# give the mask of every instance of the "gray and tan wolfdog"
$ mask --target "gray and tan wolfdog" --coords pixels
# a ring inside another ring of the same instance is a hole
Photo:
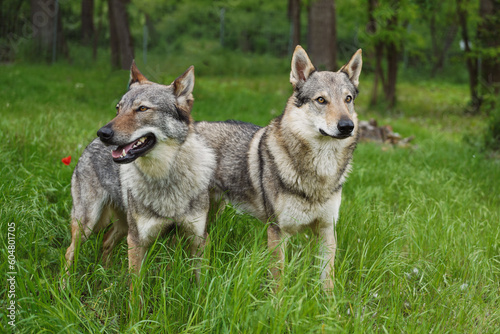
[[[270,222],[268,229],[268,246],[282,269],[287,238],[309,226],[322,239],[323,259],[323,271],[321,275],[326,290],[332,288],[336,242],[335,226],[338,219],[342,187],[350,170],[351,161],[358,137],[358,121],[354,106],[362,63],[361,49],[357,51],[348,63],[337,72],[317,71],[302,47],[297,46],[292,57],[290,80],[294,90],[283,113],[264,128],[248,123],[233,121],[196,123],[197,130],[216,152],[217,162],[214,178],[214,191],[211,195],[211,201],[229,200],[238,208],[249,213],[264,222]],[[280,276],[280,269],[273,264],[271,271],[276,281]]]
[[[98,137],[87,146],[79,160],[72,177],[72,188],[73,206],[71,214],[71,227],[72,241],[66,253],[67,269],[72,265],[77,242],[86,240],[92,232],[97,232],[109,225],[112,215],[115,220],[105,235],[103,243],[103,259],[105,263],[109,262],[112,248],[127,235],[129,266],[132,272],[139,273],[146,250],[158,235],[170,227],[177,226],[191,238],[191,256],[200,255],[204,247],[206,236],[206,221],[209,208],[209,185],[216,163],[215,154],[196,133],[191,115],[193,102],[194,70],[192,66],[170,85],[163,85],[147,81],[133,62],[130,75],[129,89],[116,106],[117,116],[97,132]],[[195,277],[199,278],[197,269]]]

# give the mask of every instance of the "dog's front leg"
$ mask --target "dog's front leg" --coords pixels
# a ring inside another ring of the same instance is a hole
[[[218,191],[214,190],[211,190],[209,196],[209,210],[207,222],[208,224],[217,222],[220,218],[225,209],[227,203],[223,195],[223,194]]]
[[[319,234],[322,244],[323,259],[321,279],[323,280],[324,289],[328,291],[333,289],[334,283],[334,266],[335,256],[337,245],[336,234],[335,229],[335,225],[331,225],[320,229]]]
[[[185,223],[182,224],[184,232],[193,238],[190,241],[190,255],[193,260],[194,258],[194,271],[197,284],[200,284],[201,266],[201,259],[203,256],[206,244],[209,240],[209,236],[207,230],[207,221],[209,213],[209,205],[208,196],[199,199],[198,204],[200,205],[200,209],[193,212],[184,218]]]
[[[194,269],[196,283],[199,284],[201,279],[200,277],[201,273],[201,257],[203,256],[205,247],[207,242],[209,242],[209,236],[206,231],[203,236],[195,236],[191,242],[190,246],[191,258],[195,258]]]
[[[141,266],[147,249],[147,247],[144,247],[137,238],[129,233],[127,237],[128,247],[129,268],[130,272],[135,274],[138,276],[140,273]]]
[[[145,240],[141,240],[138,230],[136,217],[128,215],[128,222],[129,228],[127,237],[128,249],[129,271],[133,274],[131,279],[130,286],[132,305],[138,305],[141,310],[143,306],[143,300],[142,285],[140,282],[140,276],[143,259],[148,248]]]
[[[138,305],[140,310],[144,309],[143,308],[143,296],[142,285],[140,282],[140,273],[142,264],[147,248],[143,245],[142,245],[140,240],[136,234],[130,232],[130,228],[127,238],[128,248],[129,271],[136,275],[132,275],[130,285],[131,299],[132,305]]]
[[[268,249],[272,252],[271,256],[270,271],[275,285],[274,289],[275,293],[278,292],[281,286],[281,274],[284,269],[285,255],[285,250],[287,242],[287,238],[282,236],[282,232],[278,225],[274,224],[270,224],[267,229],[268,241]]]
[[[103,239],[103,247],[102,260],[104,267],[109,268],[112,264],[112,252],[116,245],[127,235],[128,229],[127,219],[125,214],[121,212],[115,212],[117,220],[113,223],[111,227],[105,235]]]
[[[139,213],[137,203],[132,195],[130,189],[127,194],[128,198],[127,218],[128,228],[127,238],[128,248],[129,271],[137,276],[136,280],[140,274],[142,263],[149,244],[145,238],[140,235],[138,226],[144,223],[143,218]],[[130,287],[132,293],[134,290],[134,278],[133,277]],[[139,296],[142,292],[139,289]]]

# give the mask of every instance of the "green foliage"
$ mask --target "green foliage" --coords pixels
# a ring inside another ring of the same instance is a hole
[[[406,26],[415,20],[418,16],[418,11],[416,5],[409,1],[381,1],[379,5],[374,9],[373,16],[375,21],[368,23],[374,28],[374,33],[368,33],[364,36],[368,40],[365,42],[375,43],[379,41],[388,42],[386,43],[392,42],[401,47],[404,40],[406,43],[409,36]],[[392,22],[395,18],[395,22]]]
[[[287,5],[285,1],[276,2],[252,1],[214,1],[198,0],[192,1],[160,2],[156,1],[140,2],[135,1],[130,12],[136,17],[146,13],[151,21],[151,38],[148,42],[152,49],[158,50],[178,51],[190,43],[202,41],[209,43],[220,42],[222,33],[223,47],[228,49],[261,54],[270,53],[276,55],[286,54],[289,44],[289,25],[286,14]],[[140,25],[132,26],[136,40],[142,40],[142,21]],[[221,15],[224,15],[223,28],[221,28]]]
[[[2,10],[0,14],[0,60],[2,62],[15,60],[17,55],[26,47],[27,41],[29,41],[31,37],[32,29],[30,22],[30,17],[31,15],[29,3],[24,1],[8,0],[2,1]]]
[[[487,149],[493,150],[500,153],[500,97],[496,97],[488,96],[490,97],[483,102],[486,110],[489,110],[489,116],[485,133],[484,138],[484,144]]]

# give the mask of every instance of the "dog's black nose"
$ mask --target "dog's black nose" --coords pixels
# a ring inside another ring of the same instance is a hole
[[[354,128],[354,123],[349,119],[342,119],[338,122],[337,127],[339,131],[342,135],[350,135],[352,132]]]
[[[106,143],[110,141],[114,134],[113,130],[108,126],[104,126],[98,130],[97,135],[100,139],[102,142]]]

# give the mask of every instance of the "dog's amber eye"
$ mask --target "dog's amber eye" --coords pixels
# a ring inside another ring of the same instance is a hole
[[[148,108],[144,106],[140,106],[137,110],[138,111],[143,112],[149,109],[150,108]]]
[[[318,97],[316,100],[317,102],[321,104],[325,104],[326,102],[326,100],[322,97]]]
[[[348,95],[345,100],[347,102],[345,103],[350,103],[352,100],[353,99],[352,96]]]

